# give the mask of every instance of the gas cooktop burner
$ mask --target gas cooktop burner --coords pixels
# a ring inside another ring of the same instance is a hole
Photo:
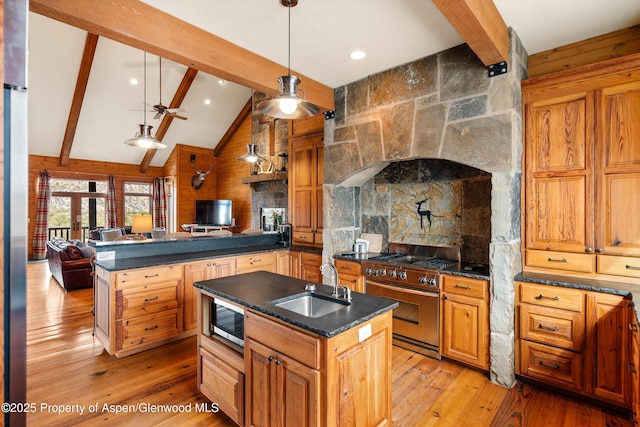
[[[449,267],[458,263],[458,261],[446,259],[438,258],[434,258],[426,260],[416,262],[412,265],[430,269],[434,269],[438,270],[443,269]]]

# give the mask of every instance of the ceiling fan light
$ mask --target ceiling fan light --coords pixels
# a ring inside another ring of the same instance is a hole
[[[252,143],[247,145],[247,152],[243,155],[237,158],[237,160],[242,161],[253,163],[257,163],[255,162],[261,163],[266,161],[266,159],[261,156],[256,152],[256,148],[255,144]]]
[[[131,146],[148,149],[161,149],[166,148],[166,145],[157,140],[151,133],[152,126],[147,124],[139,124],[140,128],[140,132],[136,133],[135,137],[128,139],[124,143]]]

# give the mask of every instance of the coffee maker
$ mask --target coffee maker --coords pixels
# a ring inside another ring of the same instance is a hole
[[[280,224],[279,227],[279,232],[280,236],[279,243],[281,243],[286,247],[291,247],[292,243],[292,228],[291,224],[285,223],[287,224]]]

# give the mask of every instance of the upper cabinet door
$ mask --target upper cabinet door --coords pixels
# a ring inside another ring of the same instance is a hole
[[[598,189],[600,210],[598,216],[597,248],[598,252],[615,255],[640,256],[640,222],[637,217],[640,210],[640,81],[604,89],[598,94],[597,105],[602,119],[599,123],[599,139],[601,143],[596,157],[600,163],[598,168],[601,172]]]
[[[535,249],[585,253],[593,251],[594,242],[594,184],[593,161],[594,133],[593,108],[594,102],[592,94],[587,92],[532,102],[525,105],[525,149],[526,249]]]

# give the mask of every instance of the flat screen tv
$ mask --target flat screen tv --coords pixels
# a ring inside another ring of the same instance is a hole
[[[219,226],[225,225],[228,226],[232,224],[232,200],[196,200],[195,217],[195,221],[198,225]]]

